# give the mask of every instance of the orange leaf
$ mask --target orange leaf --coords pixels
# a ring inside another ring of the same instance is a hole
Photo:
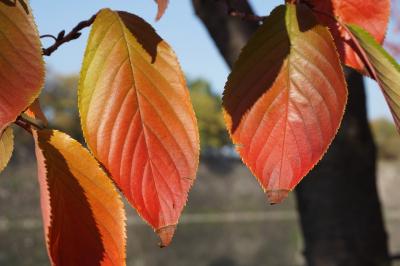
[[[72,265],[76,266],[99,265],[125,265],[125,214],[122,202],[113,184],[87,150],[74,140],[62,132],[50,130],[33,131],[35,139],[41,197],[42,214],[44,222],[45,235],[48,252],[52,265]]]
[[[29,117],[37,119],[39,119],[41,123],[42,122],[44,127],[47,127],[48,123],[47,119],[42,111],[39,99],[36,99],[29,107],[25,112],[25,114]]]
[[[235,65],[226,85],[223,100],[226,123],[232,138],[243,160],[257,178],[266,192],[271,203],[277,203],[284,199],[287,195],[321,158],[337,132],[343,114],[347,96],[347,89],[338,57],[331,35],[325,27],[317,24],[310,10],[303,5],[294,6],[288,3],[287,7],[281,6],[274,10],[247,44]]]
[[[34,100],[38,95],[42,87],[44,80],[44,66],[40,41],[36,26],[31,12],[27,13],[21,3],[17,1],[16,6],[9,6],[0,1],[0,99],[0,133],[11,123],[16,120],[17,116],[27,108]]]
[[[364,65],[352,47],[347,43],[350,39],[349,35],[343,27],[332,18],[336,17],[342,24],[355,24],[360,26],[369,32],[375,38],[378,43],[382,44],[385,37],[386,32],[390,15],[390,0],[306,0],[305,2],[309,3],[316,10],[315,14],[321,22],[329,27],[333,36],[340,55],[345,64],[363,73],[367,72]]]
[[[14,141],[13,128],[9,127],[5,129],[1,135],[0,142],[0,172],[4,170],[4,169],[8,164],[12,156],[13,151],[14,147]]]
[[[162,17],[165,12],[166,8],[167,10],[168,2],[170,1],[166,0],[155,0],[158,6],[158,10],[156,18],[156,20],[158,20]]]
[[[161,245],[168,245],[182,210],[186,202],[188,192],[195,178],[199,155],[199,140],[196,120],[191,104],[188,89],[174,52],[155,32],[153,28],[139,17],[128,13],[102,10],[95,20],[88,43],[82,69],[78,93],[81,122],[85,138],[94,155],[108,170],[129,201],[143,218],[157,231],[162,241]]]

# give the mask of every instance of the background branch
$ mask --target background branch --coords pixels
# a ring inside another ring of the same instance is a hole
[[[65,30],[61,31],[58,35],[56,39],[54,44],[47,48],[43,49],[43,55],[49,56],[63,44],[76,39],[80,37],[81,35],[81,30],[92,25],[95,19],[97,14],[94,14],[90,19],[83,21],[79,22],[69,33],[65,35]],[[47,35],[43,35],[40,37],[45,37],[52,36],[54,35],[45,34]]]

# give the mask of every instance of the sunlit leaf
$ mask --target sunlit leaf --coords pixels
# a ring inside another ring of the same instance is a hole
[[[244,48],[228,79],[223,98],[225,117],[231,136],[243,160],[257,178],[266,192],[271,203],[277,203],[284,199],[287,195],[320,159],[327,149],[338,129],[342,118],[347,97],[347,90],[339,59],[331,35],[325,27],[317,24],[310,10],[303,5],[295,6],[288,3],[287,7],[281,6],[274,10]]]
[[[14,146],[14,140],[13,129],[9,127],[4,130],[4,131],[1,136],[0,141],[0,172],[4,170],[5,166],[6,167],[10,160],[13,152]]]
[[[82,68],[78,94],[81,122],[85,138],[94,155],[108,170],[129,201],[143,218],[157,231],[162,241],[161,245],[169,244],[179,217],[187,199],[187,195],[195,177],[198,164],[199,150],[198,130],[185,81],[174,52],[155,32],[150,25],[137,16],[128,13],[103,10],[97,16],[90,35]]]
[[[168,2],[170,1],[167,0],[155,0],[158,6],[158,10],[156,18],[156,20],[159,20],[163,15],[168,6]]]
[[[366,71],[364,65],[351,46],[345,43],[349,41],[349,36],[345,29],[341,25],[350,23],[359,25],[372,34],[377,42],[382,43],[385,37],[386,32],[390,15],[390,0],[308,0],[304,1],[312,5],[319,20],[329,27],[334,38],[336,45],[344,63],[347,65],[365,73]],[[338,19],[341,23],[337,23],[334,18]]]
[[[363,50],[365,54],[365,60],[367,60],[370,70],[370,76],[374,78],[378,83],[383,93],[388,104],[398,130],[400,133],[400,66],[391,55],[387,53],[375,39],[366,31],[356,25],[347,25],[357,40],[360,46]]]
[[[47,118],[45,116],[41,108],[41,106],[39,100],[40,99],[36,99],[29,107],[25,112],[26,115],[30,117],[39,120],[37,121],[43,124],[43,127],[46,127],[48,124]]]
[[[10,6],[0,1],[0,99],[0,133],[11,123],[16,119],[18,115],[28,107],[32,103],[39,93],[42,87],[44,80],[44,65],[41,53],[42,51],[39,37],[35,23],[31,12],[27,13],[19,1],[14,6]]]
[[[41,199],[42,214],[44,223],[45,237],[49,255],[52,265],[72,265],[77,266],[100,265],[125,265],[125,214],[122,202],[112,182],[99,166],[97,162],[84,147],[67,135],[58,131],[48,130],[33,131],[35,138]]]

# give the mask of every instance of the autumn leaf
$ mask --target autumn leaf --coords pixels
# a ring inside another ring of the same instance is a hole
[[[0,171],[1,173],[8,164],[11,158],[13,152],[14,146],[14,139],[13,130],[11,127],[7,127],[2,134],[0,140]]]
[[[390,54],[386,52],[382,46],[366,31],[357,25],[348,25],[348,28],[352,33],[359,46],[362,50],[363,55],[362,58],[366,61],[369,68],[370,76],[376,80],[380,87],[388,104],[398,130],[400,133],[400,66]]]
[[[46,242],[50,259],[52,265],[68,265],[80,266],[94,265],[113,266],[125,265],[125,214],[122,202],[113,184],[87,150],[74,140],[62,132],[51,130],[33,131],[35,139],[40,189],[40,195]]]
[[[95,156],[107,169],[128,200],[138,212],[158,233],[164,246],[170,242],[181,212],[186,202],[188,192],[195,178],[199,155],[199,139],[196,120],[190,101],[188,88],[176,57],[169,45],[159,37],[151,26],[137,16],[123,12],[116,12],[106,9],[99,13],[94,23],[89,39],[85,55],[79,84],[78,97],[82,128],[88,145]]]
[[[31,118],[38,119],[38,122],[42,123],[44,128],[45,127],[48,126],[48,122],[42,110],[39,99],[36,99],[28,108],[25,112],[26,115]]]
[[[372,34],[377,42],[382,43],[385,37],[386,32],[390,15],[390,0],[312,0],[306,0],[304,1],[312,6],[315,14],[322,23],[329,27],[333,36],[340,55],[345,64],[363,73],[367,73],[364,65],[351,45],[347,44],[350,38],[347,32],[343,27],[344,24],[357,24]]]
[[[168,6],[168,2],[170,1],[167,0],[155,0],[158,6],[158,10],[156,18],[156,20],[159,20],[163,15]]]
[[[249,41],[235,64],[226,84],[223,99],[225,117],[229,132],[243,160],[260,182],[271,203],[277,203],[283,200],[287,195],[322,157],[338,130],[343,114],[347,98],[347,90],[339,59],[331,35],[325,27],[317,24],[311,11],[303,5],[286,4],[275,9]]]
[[[0,1],[0,59],[0,92],[0,133],[11,123],[15,121],[19,114],[25,110],[34,100],[39,94],[44,82],[44,65],[42,57],[42,52],[40,40],[34,20],[31,12],[27,13],[21,3],[17,2],[15,6],[10,6]]]

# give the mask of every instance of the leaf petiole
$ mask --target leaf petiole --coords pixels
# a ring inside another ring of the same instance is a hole
[[[37,129],[42,129],[46,128],[46,126],[44,122],[42,120],[33,118],[23,113],[16,119],[15,124],[16,124],[29,131],[31,130],[28,130],[30,126],[32,126]]]

